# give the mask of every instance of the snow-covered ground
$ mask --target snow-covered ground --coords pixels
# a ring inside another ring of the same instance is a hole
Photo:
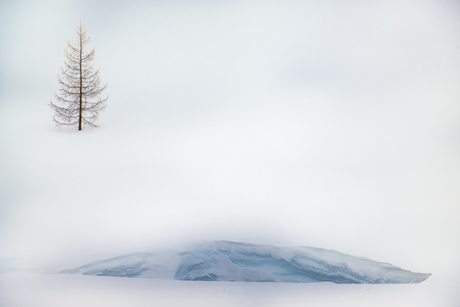
[[[168,280],[55,274],[8,273],[0,275],[0,284],[2,291],[0,302],[2,307],[32,306],[37,307],[59,307],[64,305],[70,307],[88,307],[105,306],[120,307],[131,306],[135,307],[166,306],[284,306],[303,306],[336,307],[340,306],[367,307],[407,306],[430,307],[437,306],[456,307],[460,298],[458,294],[458,279],[452,280],[432,276],[424,282],[419,284],[389,285],[351,285],[328,283],[262,283],[216,282],[205,281],[199,282]]]
[[[1,46],[0,51],[0,272],[0,301],[1,307],[129,305],[179,305],[192,304],[305,306],[309,301],[316,306],[352,305],[357,306],[458,306],[460,235],[460,91],[460,10],[458,1],[423,0],[419,1],[225,1],[25,1],[0,1]],[[434,274],[420,284],[399,285],[273,284],[210,283],[48,274],[125,254],[167,249],[201,240],[223,240],[280,246],[314,246],[386,262],[410,271]],[[101,66],[101,80],[108,83],[108,109],[99,119],[100,128],[80,131],[55,130],[48,104],[58,86],[57,79],[66,41],[73,40],[81,18],[92,38],[90,45],[96,47],[96,67]]]

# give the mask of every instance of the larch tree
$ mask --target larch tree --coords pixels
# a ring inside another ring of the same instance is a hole
[[[103,93],[108,84],[102,84],[99,75],[99,69],[94,70],[93,61],[95,57],[95,48],[88,52],[84,50],[90,40],[90,38],[81,23],[77,30],[78,37],[76,41],[67,43],[67,47],[65,50],[65,57],[64,64],[58,77],[60,88],[58,93],[54,92],[55,102],[51,100],[50,105],[54,112],[53,118],[57,126],[70,126],[82,130],[83,126],[97,127],[96,122],[101,112],[105,109],[108,96]]]

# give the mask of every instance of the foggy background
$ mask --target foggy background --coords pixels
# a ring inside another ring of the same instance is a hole
[[[190,1],[0,1],[0,258],[25,260],[31,268],[58,270],[125,253],[174,247],[178,244],[200,240],[229,240],[261,244],[322,247],[390,263],[416,272],[459,273],[460,237],[460,7],[457,1],[246,1],[201,0]],[[95,67],[101,67],[101,80],[108,83],[108,107],[98,122],[101,128],[79,131],[55,130],[48,102],[59,88],[57,80],[67,40],[77,40],[76,28],[81,19],[91,37],[90,48],[96,47]]]

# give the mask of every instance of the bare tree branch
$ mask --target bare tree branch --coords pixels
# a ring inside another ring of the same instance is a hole
[[[57,127],[64,126],[71,126],[81,130],[84,125],[92,127],[97,127],[96,122],[100,113],[104,111],[108,95],[101,96],[107,87],[107,84],[101,85],[99,74],[99,69],[95,70],[92,62],[95,57],[95,48],[88,52],[85,51],[85,47],[90,42],[90,37],[80,22],[77,32],[78,37],[76,41],[67,43],[67,47],[64,52],[64,67],[61,67],[61,73],[58,77],[58,82],[60,86],[59,94],[54,93],[55,102],[50,101],[50,106],[54,111],[53,119]]]

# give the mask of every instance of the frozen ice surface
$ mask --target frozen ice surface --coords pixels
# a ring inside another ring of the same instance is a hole
[[[212,241],[198,244],[183,252],[143,253],[137,253],[91,263],[75,269],[65,270],[60,273],[67,273],[102,276],[134,277],[202,281],[272,282],[285,282],[296,283],[323,282],[327,281],[342,284],[383,284],[420,283],[432,275],[428,273],[414,273],[389,264],[375,261],[366,258],[347,255],[336,251],[310,247],[293,247],[289,248],[223,241]]]

